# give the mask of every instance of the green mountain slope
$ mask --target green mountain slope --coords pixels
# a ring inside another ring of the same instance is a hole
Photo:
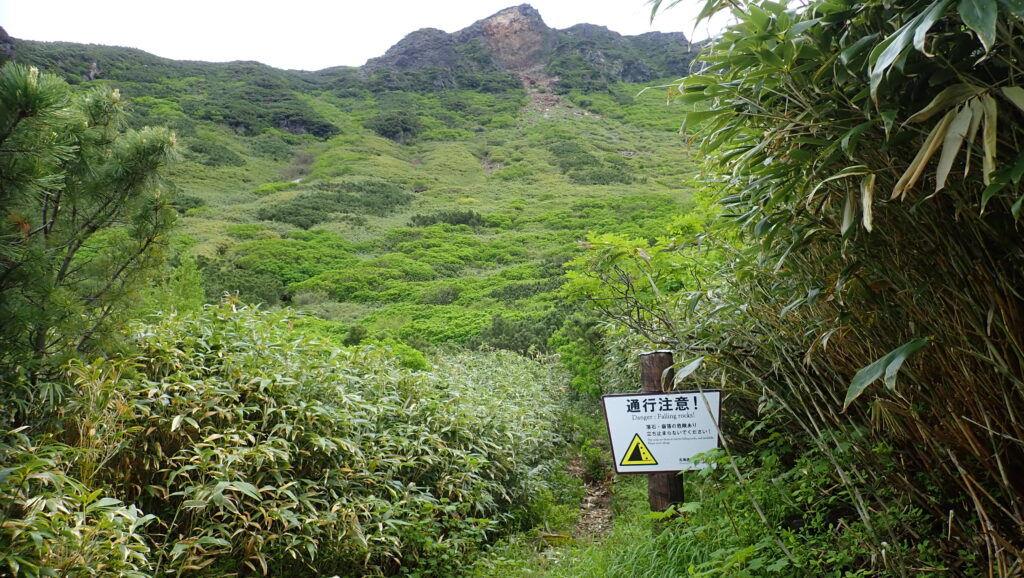
[[[290,304],[316,314],[320,330],[349,339],[396,337],[421,347],[449,343],[543,350],[568,313],[558,297],[562,266],[588,232],[613,232],[645,238],[673,234],[671,221],[688,197],[678,186],[688,164],[675,132],[679,112],[666,107],[658,90],[636,96],[648,83],[622,84],[621,79],[654,80],[654,73],[677,70],[685,63],[666,60],[686,40],[676,34],[629,38],[586,24],[560,32],[546,27],[531,7],[520,5],[453,34],[427,30],[416,32],[362,69],[334,68],[315,72],[281,71],[251,61],[222,64],[168,61],[137,50],[65,43],[14,42],[14,59],[60,73],[78,84],[113,84],[130,103],[133,125],[165,124],[176,130],[182,158],[172,171],[181,218],[175,251],[198,258],[208,301],[231,295],[269,306]],[[546,39],[541,50],[523,56],[524,26]],[[516,35],[501,28],[516,25]]]

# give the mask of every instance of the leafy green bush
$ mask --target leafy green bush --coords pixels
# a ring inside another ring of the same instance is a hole
[[[364,213],[380,216],[384,216],[411,202],[414,196],[397,185],[389,182],[372,179],[346,181],[325,183],[316,183],[311,190],[305,191],[290,199],[261,207],[257,212],[257,218],[288,223],[307,230],[316,224],[333,219],[332,214],[350,214],[357,217]]]
[[[367,121],[364,125],[381,136],[403,144],[412,140],[423,131],[423,123],[417,115],[405,110],[393,110],[382,112]]]
[[[142,512],[134,505],[127,505],[100,489],[95,490],[70,475],[78,456],[89,450],[73,448],[47,439],[33,440],[23,433],[6,432],[0,439],[0,461],[4,466],[0,474],[0,567],[4,575],[29,577],[63,575],[115,575],[140,578],[151,575],[151,549],[145,530],[156,518]]]
[[[270,182],[268,183],[264,183],[252,190],[252,193],[259,195],[265,195],[297,187],[293,182]]]
[[[279,161],[290,159],[294,151],[282,133],[272,130],[267,130],[255,137],[250,141],[252,150],[257,154],[263,156]]]
[[[202,139],[190,139],[188,143],[188,157],[204,165],[212,167],[229,166],[241,166],[245,164],[245,159],[239,154],[227,147],[212,140]]]
[[[534,170],[524,164],[515,164],[504,168],[496,170],[492,174],[494,177],[504,181],[518,181],[528,179],[535,174]]]
[[[410,219],[410,226],[419,227],[426,227],[438,223],[445,223],[453,225],[466,225],[473,228],[483,227],[485,224],[484,216],[474,210],[467,210],[463,211],[441,211],[426,215],[418,214],[413,215]]]
[[[259,224],[231,224],[226,227],[225,231],[228,235],[237,239],[245,240],[262,239],[280,238],[279,234],[269,229],[265,225]]]
[[[578,142],[574,141],[567,141],[563,142],[559,142],[548,147],[548,150],[554,155],[557,166],[561,169],[563,173],[584,168],[591,168],[601,166],[601,161]]]
[[[549,353],[548,345],[550,337],[560,327],[564,320],[564,314],[558,311],[550,311],[539,315],[514,316],[506,314],[496,314],[491,317],[490,325],[485,327],[468,342],[471,347],[484,347],[509,350],[524,354]]]
[[[243,300],[270,306],[277,305],[285,294],[285,286],[281,279],[266,271],[255,271],[235,266],[232,262],[225,260],[212,261],[200,260],[204,293],[207,302],[216,302],[227,296],[236,296]]]
[[[432,371],[417,351],[403,348],[398,359],[389,354],[394,342],[343,350],[292,332],[290,313],[270,314],[228,303],[193,315],[170,315],[135,327],[139,353],[125,359],[74,364],[66,377],[76,385],[62,429],[66,445],[36,446],[22,434],[9,434],[0,445],[6,468],[0,482],[0,506],[7,517],[1,531],[0,559],[30,575],[53,567],[74,574],[78,569],[141,575],[169,572],[217,576],[227,573],[451,576],[495,537],[523,524],[533,498],[546,486],[542,476],[557,449],[553,376],[541,364],[510,354],[464,354],[436,360]]]
[[[578,170],[573,170],[566,173],[570,181],[576,184],[587,185],[597,185],[628,184],[634,182],[634,179],[630,172],[622,167],[614,167],[597,167]]]
[[[197,196],[185,194],[176,194],[173,198],[170,204],[179,214],[184,214],[191,209],[203,207],[207,205],[205,200]]]

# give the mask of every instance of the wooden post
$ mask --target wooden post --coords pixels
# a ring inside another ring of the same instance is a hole
[[[671,391],[674,384],[673,355],[671,351],[658,350],[641,354],[640,360],[642,393],[657,393]],[[684,499],[684,488],[682,479],[677,472],[648,474],[649,493],[649,502],[651,511],[666,511],[671,504],[682,503]]]

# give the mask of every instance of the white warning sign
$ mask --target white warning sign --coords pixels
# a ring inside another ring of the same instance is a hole
[[[616,394],[603,396],[602,401],[610,438],[616,472],[622,474],[641,474],[701,469],[707,465],[692,460],[695,455],[717,448],[721,392],[716,390],[663,393]]]

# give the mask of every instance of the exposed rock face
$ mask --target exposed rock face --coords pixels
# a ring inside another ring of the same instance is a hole
[[[89,71],[82,77],[83,81],[91,81],[101,76],[101,72],[96,61],[90,63]]]
[[[530,5],[522,4],[501,11],[453,34],[434,29],[423,29],[410,34],[381,57],[369,60],[361,72],[366,77],[386,78],[388,74],[416,73],[420,83],[428,83],[437,89],[466,85],[469,77],[494,73],[515,73],[529,87],[531,77],[536,82],[547,79],[557,91],[602,89],[615,82],[645,82],[664,77],[685,75],[696,52],[682,33],[650,33],[638,36],[623,36],[602,26],[582,24],[563,30],[552,29],[545,24],[539,12]]]
[[[14,55],[14,39],[8,35],[4,29],[0,26],[0,64],[8,60],[12,60]]]
[[[459,64],[459,55],[455,50],[455,41],[452,35],[438,29],[426,28],[411,33],[389,49],[383,56],[369,60],[366,64],[366,68],[371,69],[386,67],[405,71],[420,70],[431,68],[453,68]]]
[[[580,24],[558,32],[562,40],[558,47],[558,56],[570,56],[575,55],[582,67],[590,71],[605,82],[623,81],[628,82],[642,82],[654,79],[659,76],[644,60],[641,54],[632,54],[630,37],[625,37],[603,26],[588,24]],[[609,53],[609,47],[619,48],[614,55]]]
[[[544,64],[557,42],[556,32],[544,23],[538,11],[529,5],[525,4],[503,10],[486,19],[480,21],[459,33],[460,40],[466,41],[476,36],[481,37],[505,69],[520,72]]]

